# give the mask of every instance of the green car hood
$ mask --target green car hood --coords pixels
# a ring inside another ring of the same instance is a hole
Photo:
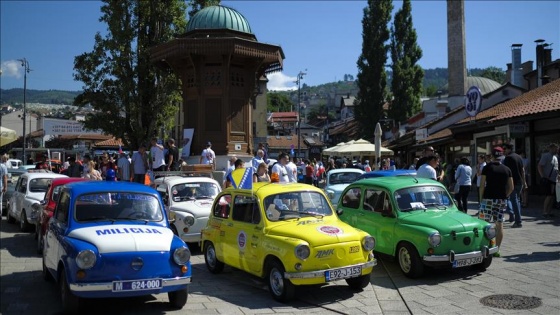
[[[273,227],[268,230],[267,234],[273,236],[285,237],[304,240],[308,242],[312,247],[321,246],[337,243],[352,242],[356,241],[361,242],[360,233],[354,228],[340,221],[328,220],[330,221],[324,221],[319,219],[303,220],[304,219],[298,221],[294,220],[288,221],[284,224],[280,224]]]
[[[469,215],[457,210],[451,210],[418,210],[399,214],[399,220],[401,224],[418,226],[422,226],[438,230],[440,234],[447,235],[454,231],[457,233],[473,230],[478,227],[481,233],[483,228],[486,224],[486,223],[476,218],[474,218]]]

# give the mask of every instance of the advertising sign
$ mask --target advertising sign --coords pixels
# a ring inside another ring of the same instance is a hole
[[[67,120],[60,119],[44,118],[43,121],[43,128],[45,136],[50,135],[72,135],[90,133],[93,131],[86,131],[83,126],[83,123],[79,121]]]

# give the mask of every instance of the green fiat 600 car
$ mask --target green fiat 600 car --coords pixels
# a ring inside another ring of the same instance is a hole
[[[496,233],[494,225],[459,211],[453,199],[443,185],[433,180],[408,177],[384,177],[359,180],[349,185],[343,192],[338,204],[337,213],[343,221],[368,233],[376,239],[375,253],[396,258],[401,270],[407,277],[414,278],[422,275],[425,266],[450,266],[456,268],[474,265],[483,271],[491,264],[493,254],[498,251],[494,238]]]

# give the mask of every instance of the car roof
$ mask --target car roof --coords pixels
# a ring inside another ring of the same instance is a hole
[[[381,177],[400,176],[415,176],[417,175],[416,170],[397,169],[399,170],[378,170],[367,172],[361,175],[358,179],[377,177]]]
[[[420,178],[409,176],[389,176],[383,177],[368,178],[357,181],[351,184],[351,186],[362,185],[371,185],[382,186],[390,189],[391,190],[397,190],[406,187],[417,185],[428,185],[437,186],[445,188],[441,183],[432,179],[424,178]]]
[[[149,186],[142,184],[131,182],[107,181],[103,181],[92,180],[86,181],[75,182],[67,184],[67,187],[78,194],[94,192],[105,192],[109,191],[114,192],[127,192],[144,193],[157,194],[159,195],[155,189]]]
[[[265,196],[272,195],[280,193],[285,193],[301,191],[309,191],[318,192],[323,194],[322,190],[314,186],[308,184],[298,183],[275,183],[260,182],[256,183],[253,183],[253,190],[246,189],[238,189],[230,187],[223,190],[222,192],[249,193],[253,192],[253,194],[260,196]]]
[[[64,185],[65,184],[75,182],[85,181],[90,180],[86,178],[72,177],[60,177],[52,180],[51,185],[54,186]]]
[[[165,177],[162,177],[156,178],[154,182],[157,183],[164,183],[168,185],[173,185],[182,183],[203,182],[207,182],[217,184],[219,185],[217,181],[211,178],[203,176],[169,176]]]
[[[68,177],[68,176],[61,174],[49,172],[26,172],[21,175],[21,177],[25,177],[29,179],[40,178],[64,178]]]
[[[328,174],[343,173],[364,173],[364,171],[356,168],[339,168],[337,169],[333,169],[328,172]]]

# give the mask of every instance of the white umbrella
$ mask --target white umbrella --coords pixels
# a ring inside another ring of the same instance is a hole
[[[347,144],[343,142],[341,142],[334,146],[326,149],[322,151],[322,154],[325,155],[332,155],[332,151],[345,145]]]
[[[17,135],[16,131],[4,127],[0,127],[0,146],[3,146],[8,144],[17,140]]]
[[[378,147],[381,155],[389,156],[394,154],[392,150],[382,147],[381,146],[377,147],[369,141],[363,139],[359,139],[340,148],[338,148],[330,152],[338,156],[374,156]]]

